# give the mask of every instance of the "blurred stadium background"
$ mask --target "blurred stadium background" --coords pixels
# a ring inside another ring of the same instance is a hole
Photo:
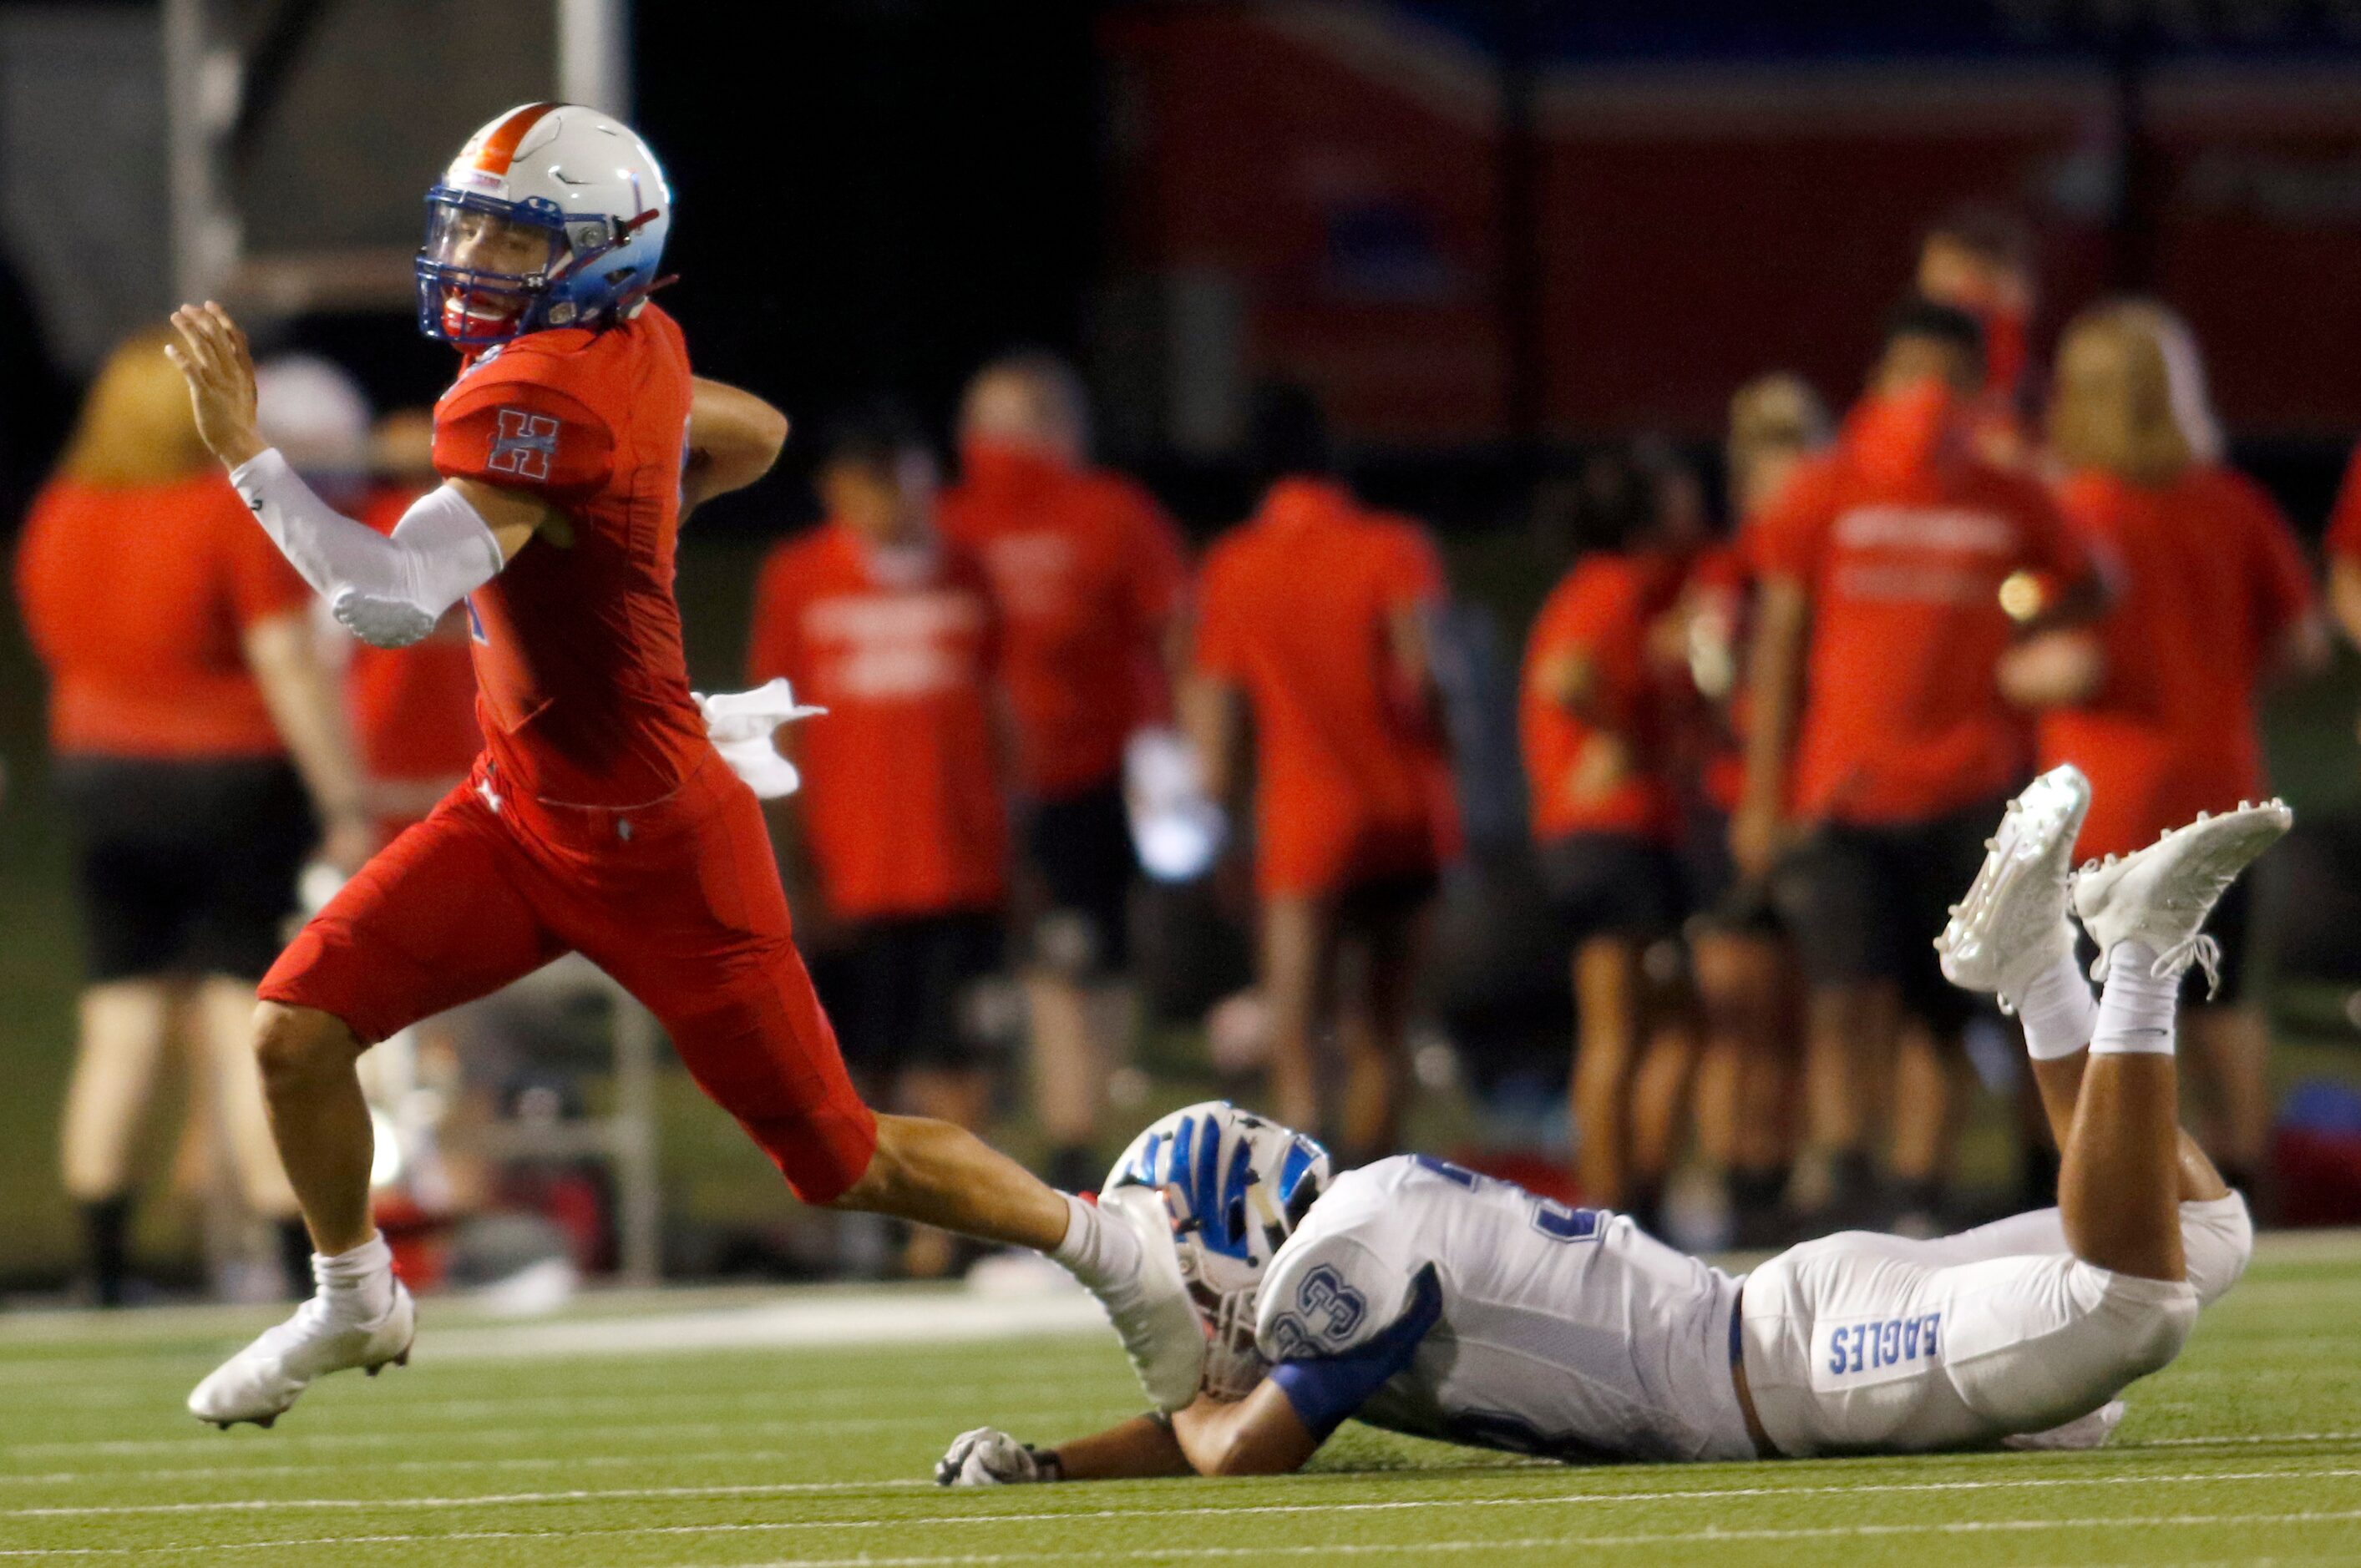
[[[1796,370],[1836,407],[1850,402],[1930,220],[1971,200],[2017,213],[2038,238],[2037,366],[2069,315],[2108,292],[2155,292],[2184,313],[2203,348],[2234,454],[2316,546],[2361,417],[2361,7],[2343,0],[1956,0],[1768,6],[1722,0],[1606,7],[1521,0],[1166,0],[983,6],[952,0],[810,0],[765,9],[759,27],[623,0],[167,0],[161,5],[5,1],[0,30],[0,534],[12,535],[105,354],[181,299],[216,294],[236,305],[266,351],[319,353],[346,368],[379,411],[429,402],[450,374],[445,350],[418,337],[410,269],[424,190],[467,132],[507,104],[555,95],[630,116],[668,165],[678,203],[666,296],[706,373],[753,389],[813,432],[833,412],[890,391],[946,430],[963,381],[989,356],[1026,344],[1070,356],[1091,386],[1103,461],[1143,478],[1200,545],[1254,505],[1246,441],[1256,389],[1280,380],[1319,395],[1365,499],[1435,530],[1477,650],[1495,662],[1489,748],[1462,745],[1459,784],[1475,860],[1521,854],[1524,808],[1510,733],[1514,650],[1565,557],[1536,504],[1579,454],[1620,437],[1657,436],[1686,455],[1715,495],[1730,395],[1766,368]],[[16,620],[0,616],[0,1290],[51,1296],[76,1268],[76,1229],[57,1177],[56,1131],[82,973],[69,843],[46,777],[42,677]],[[2272,775],[2299,810],[2271,949],[2275,1091],[2361,1080],[2361,794],[2356,659],[2343,646],[2333,670],[2277,694],[2267,715]],[[1427,1144],[1514,1143],[1545,1119],[1511,1068],[1564,1073],[1563,968],[1534,913],[1455,881],[1428,1001],[1413,1136]],[[673,1275],[817,1269],[760,1155],[670,1069],[653,1085],[664,1266]],[[770,544],[814,519],[807,441],[768,480],[699,514],[684,540],[680,588],[697,685],[741,685],[752,579]],[[1139,959],[1154,1016],[1125,1101],[1137,1111],[1223,1086],[1198,1021],[1248,976],[1243,939],[1172,916],[1169,892],[1144,918],[1183,933]],[[185,1206],[146,1205],[136,1248],[144,1273],[178,1288],[201,1280],[201,1227]],[[615,1105],[596,1018],[555,1047],[565,1096]],[[1970,1183],[2004,1180],[2006,1117],[1984,1111]],[[1011,1147],[1039,1152],[1015,1096],[1005,1096]],[[170,1179],[170,1137],[154,1134],[147,1184]],[[603,1176],[582,1200],[612,1221]]]

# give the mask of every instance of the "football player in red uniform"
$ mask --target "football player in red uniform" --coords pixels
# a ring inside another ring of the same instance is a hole
[[[715,749],[686,677],[672,576],[678,520],[704,499],[752,482],[770,467],[786,434],[784,416],[747,393],[692,377],[681,330],[650,301],[671,210],[662,170],[630,127],[584,106],[533,104],[505,113],[474,136],[429,197],[430,224],[419,267],[422,330],[462,348],[464,367],[435,410],[434,464],[445,483],[414,503],[389,537],[334,513],[255,434],[253,371],[243,336],[218,304],[181,309],[170,354],[188,380],[203,434],[259,522],[347,628],[379,646],[414,642],[464,598],[474,644],[485,751],[468,781],[368,864],[297,938],[263,981],[256,1036],[276,1141],[311,1229],[318,1294],[202,1382],[188,1403],[203,1420],[269,1424],[320,1374],[406,1359],[415,1314],[372,1221],[368,1185],[372,1135],[354,1065],[361,1050],[407,1024],[496,990],[571,949],[591,958],[657,1014],[700,1087],[738,1118],[807,1201],[877,1212],[1051,1254],[1102,1296],[1158,1401],[1176,1408],[1192,1397],[1203,1354],[1178,1272],[1143,1247],[1127,1208],[1098,1209],[1049,1188],[964,1131],[938,1121],[873,1114],[854,1091],[790,935],[788,915],[756,797]]]

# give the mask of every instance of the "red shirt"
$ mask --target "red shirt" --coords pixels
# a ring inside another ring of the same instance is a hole
[[[2094,798],[2079,842],[2083,856],[2130,852],[2203,811],[2221,811],[2268,793],[2255,703],[2256,689],[2286,630],[2312,610],[2315,597],[2303,555],[2286,520],[2258,486],[2227,467],[2191,467],[2168,487],[2150,489],[2097,471],[2077,475],[2059,488],[2059,500],[2073,521],[2106,545],[2122,564],[2122,594],[2101,630],[2107,657],[2105,685],[2090,705],[2045,715],[2039,729],[2042,767],[2072,761],[2090,776]]]
[[[225,475],[215,470],[168,484],[105,488],[62,478],[52,481],[34,501],[19,548],[17,584],[29,638],[51,677],[49,740],[59,753],[163,759],[278,756],[285,747],[245,660],[241,636],[260,620],[304,612],[312,593],[259,527]]]
[[[628,321],[597,332],[570,328],[533,333],[474,357],[436,406],[434,458],[438,473],[540,494],[566,511],[573,537],[537,536],[468,600],[481,728],[506,795],[555,804],[618,808],[664,799],[713,753],[688,685],[673,581],[691,374],[684,339],[670,316],[650,304]]]
[[[795,727],[792,747],[805,781],[798,797],[810,850],[830,911],[850,919],[994,907],[1005,892],[1006,837],[992,722],[993,665],[998,653],[994,606],[983,567],[951,544],[913,569],[896,570],[849,529],[833,523],[774,549],[758,579],[748,673],[756,685],[784,674],[802,701],[829,710]]]
[[[1804,817],[1876,824],[1924,820],[2001,795],[2026,776],[2032,752],[2029,724],[2001,698],[1993,672],[2015,630],[1998,598],[2002,583],[2019,571],[2048,572],[2061,581],[2081,579],[2092,567],[2084,547],[2040,485],[1978,460],[1965,452],[1949,399],[1932,383],[1856,408],[1835,451],[1803,466],[1751,532],[1750,549],[1760,572],[1798,579],[1811,598],[1812,620],[1794,777],[1795,807]]]
[[[2324,543],[2327,552],[2333,556],[2361,561],[2361,447],[2357,447],[2348,467],[2331,517]]]
[[[1331,893],[1374,876],[1433,870],[1457,850],[1457,828],[1447,762],[1432,726],[1404,689],[1390,652],[1389,621],[1400,611],[1437,602],[1444,592],[1441,565],[1423,530],[1407,521],[1364,512],[1338,486],[1294,478],[1273,486],[1257,517],[1219,542],[1207,556],[1201,581],[1195,661],[1201,671],[1241,687],[1252,709],[1257,754],[1257,879],[1266,894]]]
[[[1668,842],[1677,830],[1677,797],[1667,769],[1671,726],[1664,694],[1647,669],[1646,641],[1652,622],[1670,609],[1682,585],[1682,563],[1674,557],[1601,552],[1580,559],[1545,600],[1528,640],[1520,702],[1520,722],[1534,837],[1544,842],[1576,833],[1617,832]],[[1598,717],[1594,724],[1555,700],[1547,688],[1550,668],[1571,656],[1582,659],[1591,671],[1587,707]],[[1629,771],[1601,790],[1586,774],[1592,748],[1610,734],[1628,747]]]
[[[941,521],[946,532],[983,560],[998,596],[1005,626],[1001,674],[1018,720],[1020,780],[1027,792],[1043,799],[1070,796],[1117,777],[1127,737],[1139,723],[1163,717],[1163,639],[1183,597],[1186,571],[1179,535],[1144,489],[1115,475],[1074,470],[1020,450],[972,441],[962,454],[963,483],[942,499]]]
[[[1742,670],[1750,638],[1749,618],[1753,585],[1752,570],[1743,545],[1725,543],[1705,552],[1694,560],[1682,593],[1690,617],[1711,617],[1718,624],[1713,634],[1733,663],[1735,685],[1717,714],[1701,703],[1696,728],[1694,759],[1699,788],[1705,799],[1722,813],[1734,812],[1744,792],[1746,728],[1750,708]]]
[[[390,649],[355,642],[346,677],[346,691],[366,773],[374,779],[421,783],[464,778],[484,746],[476,718],[476,684],[466,610],[456,609],[427,640],[405,648]],[[374,494],[358,520],[379,532],[389,534],[421,492],[414,488],[387,488]],[[396,830],[416,817],[382,820],[381,829]]]

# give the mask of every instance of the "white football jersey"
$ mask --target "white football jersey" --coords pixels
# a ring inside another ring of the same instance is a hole
[[[1426,1157],[1396,1157],[1339,1177],[1277,1254],[1259,1292],[1257,1343],[1298,1411],[1323,1439],[1346,1416],[1405,1433],[1564,1459],[1725,1460],[1755,1458],[1731,1379],[1732,1322],[1738,1280],[1647,1235],[1622,1215],[1571,1208]]]

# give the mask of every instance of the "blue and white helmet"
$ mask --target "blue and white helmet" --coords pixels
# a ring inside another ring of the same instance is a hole
[[[430,192],[426,238],[416,262],[422,332],[468,346],[489,345],[544,328],[605,325],[628,316],[655,283],[673,205],[665,176],[644,142],[621,121],[586,106],[536,102],[511,109],[478,129]]]
[[[1218,1398],[1242,1398],[1266,1370],[1254,1344],[1255,1305],[1263,1276],[1279,1249],[1331,1182],[1331,1158],[1322,1146],[1306,1135],[1220,1101],[1202,1102],[1168,1114],[1139,1134],[1107,1175],[1104,1192],[1139,1187],[1161,1195],[1182,1276],[1209,1340],[1204,1387]]]

